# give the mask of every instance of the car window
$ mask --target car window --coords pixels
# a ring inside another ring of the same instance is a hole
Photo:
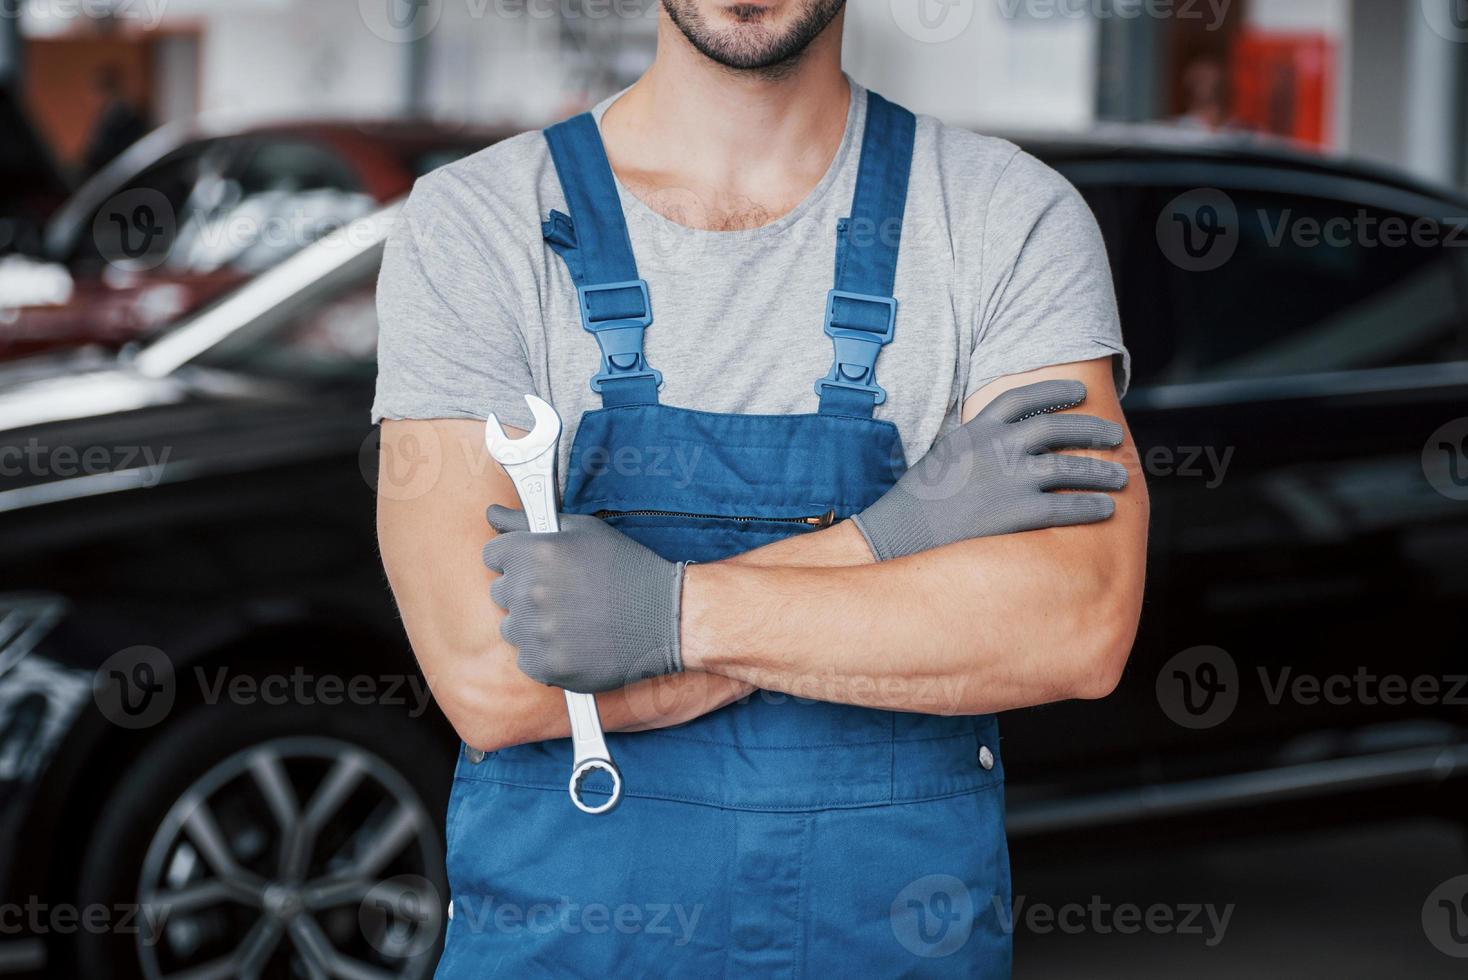
[[[1151,222],[1142,220],[1152,201],[1151,189],[1125,186],[1077,184],[1096,217],[1106,244],[1117,296],[1124,341],[1132,358],[1132,389],[1170,381],[1178,375],[1178,332],[1172,316],[1166,311],[1165,296],[1159,290],[1162,260]]]
[[[1099,221],[1112,265],[1125,340],[1133,358],[1133,387],[1194,381],[1239,379],[1440,362],[1468,357],[1468,218],[1436,220],[1319,197],[1234,189],[1215,200],[1215,192],[1139,184],[1091,183],[1080,173],[1075,182]],[[1211,240],[1204,222],[1222,216],[1221,236]]]
[[[268,269],[326,234],[372,211],[377,203],[362,191],[351,167],[325,147],[297,139],[228,138],[198,143],[182,148],[138,176],[102,206],[104,211],[130,199],[126,193],[140,188],[162,193],[170,213],[158,216],[150,204],[147,216],[123,216],[129,220],[97,220],[82,235],[81,272],[95,274],[104,266],[103,256],[126,256],[136,267],[171,273],[210,274],[224,272],[249,275]],[[130,242],[140,237],[134,226],[141,223],[164,231],[152,237],[148,253],[140,256]]]
[[[1434,220],[1330,199],[1237,189],[1220,198],[1207,221],[1223,221],[1210,232],[1187,215],[1170,215],[1179,221],[1178,234],[1192,233],[1191,246],[1156,230],[1159,279],[1151,305],[1153,316],[1170,316],[1178,326],[1180,349],[1173,373],[1179,380],[1229,380],[1432,363],[1464,357],[1463,261],[1468,232]],[[1154,214],[1166,217],[1176,210],[1176,188],[1157,190]],[[1156,219],[1144,224],[1149,232],[1159,227]]]
[[[224,269],[253,275],[272,267],[336,229],[372,211],[377,203],[360,189],[358,178],[346,162],[325,146],[293,138],[251,138],[239,140],[236,162],[217,186],[196,186],[188,212],[180,221],[168,264],[174,268],[203,274]]]
[[[294,192],[325,189],[344,191],[358,191],[362,189],[358,177],[341,157],[324,146],[305,140],[289,138],[255,139],[245,155],[237,176],[242,194],[249,195],[277,191]]]
[[[216,368],[278,378],[347,379],[370,378],[375,373],[378,326],[375,304],[375,285],[382,254],[380,246],[357,257],[347,265],[309,284],[305,289],[246,328],[234,332],[196,359],[195,363]]]
[[[208,140],[189,144],[165,156],[109,195],[108,199],[79,229],[68,263],[85,275],[98,275],[111,259],[127,258],[142,268],[152,268],[169,262],[176,237],[172,232],[181,224],[186,224],[195,211],[207,207],[211,196],[217,196],[236,150],[227,140]],[[157,192],[167,204],[170,215],[153,214],[152,195],[138,197],[142,192]],[[162,228],[165,233],[148,235],[145,249],[139,249],[141,227]],[[130,212],[129,207],[135,201],[145,211]]]

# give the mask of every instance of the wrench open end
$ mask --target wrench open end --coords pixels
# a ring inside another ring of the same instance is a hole
[[[524,437],[512,438],[506,434],[496,415],[491,412],[487,417],[485,431],[486,446],[493,458],[503,465],[517,465],[531,462],[555,447],[562,431],[562,423],[560,417],[553,407],[535,395],[527,393],[524,397],[534,419],[534,426]]]

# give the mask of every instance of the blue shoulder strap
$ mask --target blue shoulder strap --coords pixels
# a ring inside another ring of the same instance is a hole
[[[897,304],[893,291],[915,139],[916,119],[912,113],[870,92],[855,195],[850,216],[839,222],[835,288],[828,293],[824,332],[834,340],[835,356],[831,371],[816,384],[821,414],[872,416],[875,407],[886,401],[886,391],[876,382],[875,365],[882,348],[894,338]]]
[[[570,215],[552,211],[542,230],[549,245],[562,257],[577,288],[579,308],[584,328],[593,334],[601,350],[601,368],[591,380],[591,388],[602,395],[604,406],[657,403],[662,374],[647,365],[643,349],[644,331],[653,322],[647,285],[639,276],[615,181],[595,120],[587,112],[544,130]]]

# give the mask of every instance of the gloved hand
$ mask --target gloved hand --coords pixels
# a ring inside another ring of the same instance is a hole
[[[1088,391],[1080,381],[1057,380],[1038,383],[1002,393],[974,418],[943,438],[883,496],[853,519],[879,560],[890,560],[967,539],[1103,521],[1113,515],[1116,503],[1108,493],[1055,493],[1049,491],[1118,491],[1128,484],[1127,469],[1114,462],[1053,452],[1065,448],[1117,448],[1124,439],[1119,424],[1091,416],[1050,414],[1083,403]]]
[[[491,586],[491,599],[510,614],[501,623],[502,637],[516,648],[519,669],[538,682],[577,692],[591,693],[617,689],[646,678],[683,671],[679,643],[679,615],[684,564],[669,562],[599,519],[581,515],[561,515],[559,533],[530,534],[524,512],[495,505],[487,511],[488,522],[499,534],[482,549],[485,566],[502,574]]]

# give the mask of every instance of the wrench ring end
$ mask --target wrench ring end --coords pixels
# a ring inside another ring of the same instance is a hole
[[[574,805],[583,812],[592,815],[599,815],[610,811],[619,803],[622,793],[622,779],[618,769],[610,760],[596,759],[587,759],[577,764],[571,775],[569,783],[569,792]],[[581,784],[586,777],[597,771],[605,771],[612,780],[612,788],[607,800],[597,805],[586,804],[581,797]]]

